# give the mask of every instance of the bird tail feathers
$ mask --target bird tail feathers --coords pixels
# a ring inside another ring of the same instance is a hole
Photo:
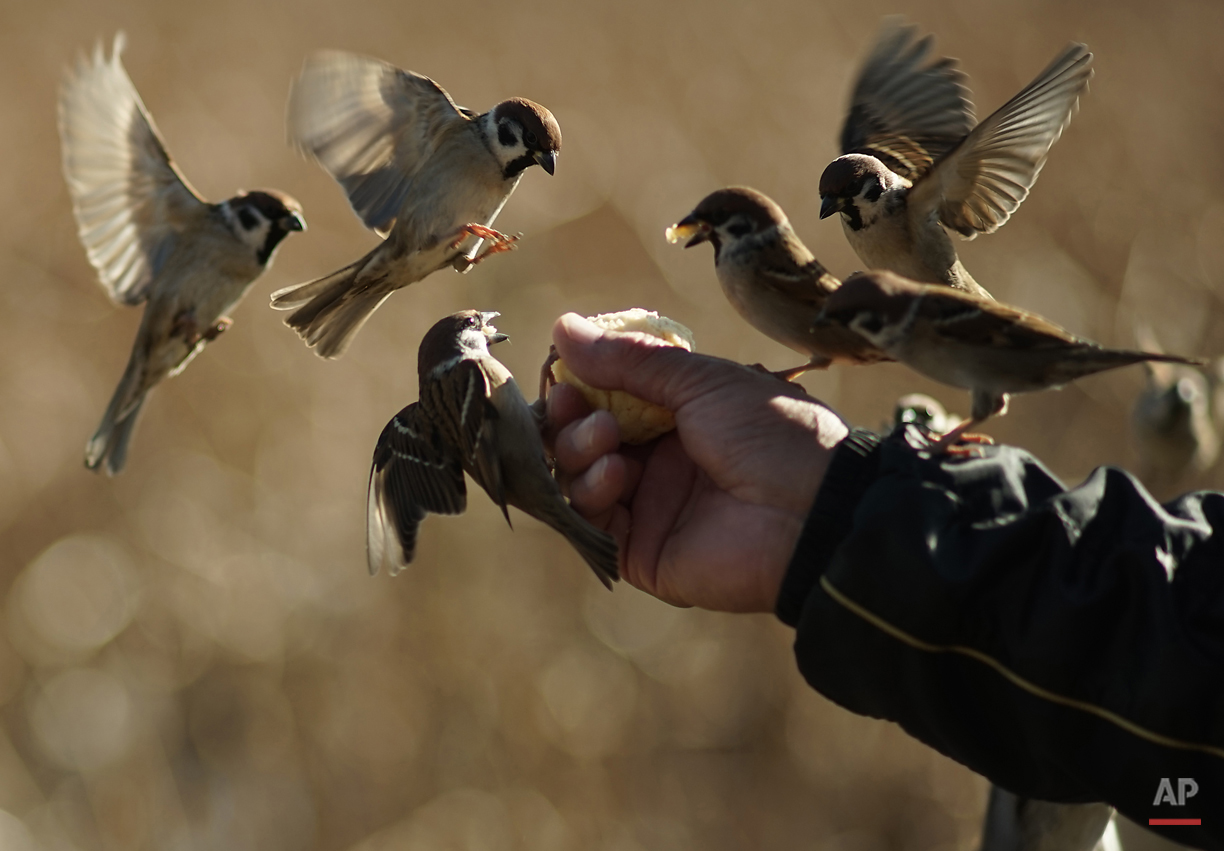
[[[87,444],[84,464],[91,470],[103,469],[110,476],[118,474],[124,467],[129,444],[142,406],[147,395],[147,389],[140,389],[143,360],[138,351],[134,351],[123,376],[96,431]]]
[[[607,533],[598,529],[585,520],[566,504],[560,502],[559,506],[564,509],[552,515],[539,518],[566,537],[571,545],[592,569],[603,584],[611,591],[613,581],[619,581],[618,556],[618,547],[614,538]]]
[[[320,357],[337,358],[344,352],[359,329],[390,294],[390,290],[373,281],[358,281],[370,258],[367,256],[322,278],[285,288],[272,294],[272,307],[281,310],[296,310],[284,322],[294,329]]]

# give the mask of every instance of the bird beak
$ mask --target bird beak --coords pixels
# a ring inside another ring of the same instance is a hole
[[[555,172],[557,153],[552,151],[538,151],[533,153],[534,160],[550,175],[554,175]]]
[[[665,230],[665,237],[669,243],[676,243],[683,239],[689,239],[683,247],[690,248],[708,240],[710,229],[708,225],[698,220],[691,214]]]
[[[841,198],[831,195],[823,195],[819,218],[822,220],[842,210],[844,206],[844,202]]]
[[[282,229],[288,232],[299,231],[297,232],[306,231],[306,224],[301,215],[295,212],[291,212],[290,214],[283,217],[280,221],[280,225]]]
[[[481,312],[480,314],[484,328],[483,329],[489,344],[494,344],[510,340],[508,335],[500,332],[491,324],[492,320],[500,316],[500,312]]]

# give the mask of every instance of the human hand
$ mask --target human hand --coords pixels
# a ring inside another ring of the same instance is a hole
[[[750,367],[672,347],[643,334],[603,331],[575,314],[565,314],[553,327],[555,348],[573,372],[593,387],[623,390],[674,411],[678,429],[643,447],[621,446],[614,417],[603,411],[592,412],[579,392],[565,384],[555,386],[548,398],[547,413],[559,474],[577,511],[616,537],[621,550],[621,574],[631,584],[671,604],[735,612],[772,612],[783,576],[835,446],[849,433],[839,415],[794,385]]]

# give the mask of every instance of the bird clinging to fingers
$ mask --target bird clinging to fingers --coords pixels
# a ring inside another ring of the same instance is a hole
[[[838,325],[813,326],[828,297],[841,283],[821,265],[794,232],[783,210],[766,195],[746,187],[729,187],[707,195],[690,214],[666,230],[669,241],[687,240],[685,248],[708,242],[713,246],[716,275],[727,298],[744,319],[767,336],[810,358],[808,363],[776,374],[789,380],[807,370],[824,368],[833,363],[867,364],[892,359],[859,335]]]
[[[607,587],[619,578],[617,544],[611,536],[591,525],[569,506],[549,468],[540,434],[538,414],[527,404],[510,372],[488,352],[488,346],[508,339],[491,324],[497,313],[464,310],[437,322],[423,338],[418,355],[419,401],[404,408],[384,428],[375,449],[368,491],[367,552],[372,574],[385,564],[393,575],[413,560],[419,524],[428,513],[461,514],[466,508],[465,470],[509,518],[507,506],[514,506],[563,534]]]
[[[959,260],[948,229],[969,240],[1002,226],[1026,197],[1043,166],[1050,149],[1066,127],[1092,74],[1092,55],[1083,44],[1071,44],[1021,92],[976,126],[963,75],[949,58],[928,61],[932,37],[918,39],[916,28],[889,18],[856,81],[840,142],[842,154],[826,168],[820,179],[821,219],[840,212],[847,239],[867,268],[891,271],[919,282],[946,285],[980,296],[990,295],[969,274]]]
[[[322,358],[340,357],[367,318],[391,293],[450,265],[463,272],[487,255],[512,247],[517,237],[498,233],[491,226],[527,168],[537,164],[552,176],[561,144],[560,127],[549,110],[522,97],[505,100],[481,115],[458,106],[434,80],[375,59],[329,50],[308,59],[290,94],[288,118],[290,136],[297,147],[317,160],[341,185],[358,217],[385,240],[362,258],[322,278],[276,291],[271,299],[273,308],[294,311],[286,320]]]
[[[943,286],[916,283],[889,272],[869,272],[852,275],[828,300],[816,327],[833,324],[855,331],[897,360],[940,383],[972,391],[971,417],[946,434],[935,447],[944,451],[969,429],[994,415],[1006,413],[1009,394],[1054,388],[1094,373],[1146,361],[1200,365],[1198,360],[1149,352],[1108,349],[1074,335],[1033,313]]]
[[[289,233],[306,229],[297,201],[276,190],[242,192],[222,203],[208,203],[197,194],[173,163],[153,122],[119,59],[125,41],[120,33],[108,60],[100,43],[90,59],[81,58],[62,86],[59,103],[59,122],[64,170],[82,242],[103,286],[114,303],[132,306],[147,302],[127,367],[95,434],[86,446],[85,464],[113,475],[123,468],[135,423],[148,392],[159,382],[180,372],[195,355],[230,326],[229,314],[271,262],[278,245]]]

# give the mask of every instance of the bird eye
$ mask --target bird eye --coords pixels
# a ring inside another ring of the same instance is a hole
[[[736,237],[744,237],[753,230],[751,224],[743,220],[739,220],[727,226],[728,233]]]
[[[258,224],[258,218],[248,209],[244,208],[238,211],[238,217],[242,227],[246,230],[252,230],[256,228]]]
[[[524,134],[524,143],[529,147],[536,147],[538,142],[536,134],[528,129]]]
[[[863,313],[858,316],[857,325],[869,333],[874,334],[878,333],[882,330],[884,323],[883,318],[877,314],[873,313]]]

